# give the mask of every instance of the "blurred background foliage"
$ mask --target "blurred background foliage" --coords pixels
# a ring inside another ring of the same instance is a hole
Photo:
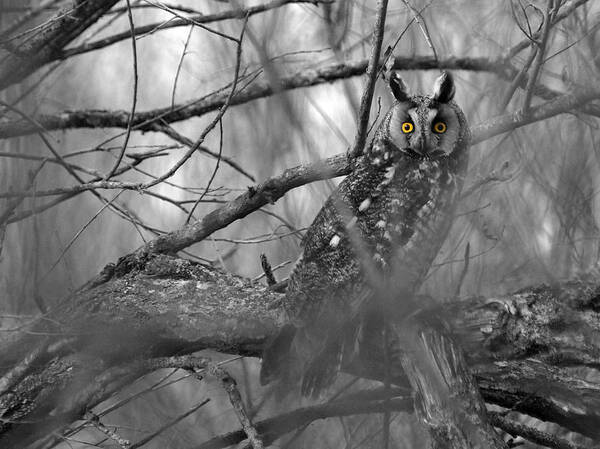
[[[521,128],[473,146],[466,186],[477,186],[462,202],[453,229],[422,291],[441,299],[453,299],[464,269],[467,244],[469,265],[459,295],[491,295],[587,272],[598,264],[600,164],[598,118],[575,111]],[[37,314],[36,296],[49,304],[73,291],[103,268],[160,233],[177,229],[185,223],[186,214],[170,203],[140,191],[123,191],[114,202],[130,212],[129,220],[107,208],[87,225],[104,204],[88,192],[8,226],[0,262],[0,314]],[[291,167],[345,151],[352,141],[363,82],[359,77],[280,93],[230,108],[223,119],[222,152],[260,181]],[[368,58],[375,0],[346,0],[327,5],[291,4],[250,17],[243,46],[242,73],[260,72],[258,77],[269,80],[333,63]],[[137,37],[138,111],[182,103],[224,87],[232,80],[236,45],[196,25],[156,31]],[[290,192],[283,199],[216,233],[208,240],[189,248],[189,254],[249,278],[261,275],[259,253],[266,253],[272,265],[286,264],[275,275],[283,280],[301,251],[301,236],[339,179],[315,183]],[[127,39],[103,49],[58,61],[0,94],[4,102],[20,101],[15,106],[32,115],[82,109],[131,110],[133,81],[131,41]],[[546,1],[411,0],[410,5],[421,13],[439,58],[472,56],[501,60],[510,48],[525,37],[520,27],[539,27],[540,17],[533,5],[544,11]],[[207,437],[236,427],[235,418],[216,385],[184,379],[112,413],[107,421],[119,425],[119,432],[131,437],[142,433],[210,396],[211,403],[152,442],[147,447],[193,447]],[[553,28],[539,82],[565,94],[598,79],[600,4],[589,0]],[[510,84],[491,72],[456,71],[457,98],[472,124],[522,107],[524,93],[519,89],[504,110],[501,104]],[[123,139],[123,129],[68,129],[49,133],[61,155],[95,149],[68,159],[72,162],[105,174],[113,164]],[[361,416],[323,421],[285,447],[376,447],[381,417]],[[39,161],[8,157],[8,153],[44,157],[49,153],[37,135],[2,140],[0,144],[0,191],[22,190]],[[430,56],[433,51],[404,0],[389,1],[384,49],[403,34],[393,53],[397,57]],[[172,178],[150,190],[190,206],[206,188],[217,161],[198,152]],[[194,213],[197,219],[254,183],[222,162],[207,194]],[[271,400],[263,407],[264,390],[256,386],[255,360],[239,359],[230,364],[253,411],[264,417],[291,404]],[[76,41],[72,46],[130,29],[124,1]],[[423,447],[425,440],[409,415],[400,417],[392,435],[398,447]],[[34,182],[37,190],[75,185],[75,180],[58,164],[46,164]],[[132,133],[128,154],[174,144],[161,133]],[[179,144],[164,156],[150,159],[139,166],[146,173],[162,175],[185,151]],[[401,75],[413,91],[428,93],[439,71],[403,71]],[[38,2],[2,0],[1,25],[6,27]],[[176,130],[194,141],[212,118],[214,113],[173,124]],[[171,20],[174,15],[158,8],[140,7],[133,10],[135,25]],[[208,14],[231,9],[237,2],[178,0],[178,4]],[[381,117],[392,102],[384,81],[379,79],[371,119]],[[211,28],[237,37],[242,29],[241,19],[210,23]],[[17,211],[35,211],[52,198],[38,197],[25,199]],[[169,373],[160,371],[132,386],[131,390],[147,387]],[[218,126],[208,137],[204,145],[218,153],[220,141]],[[530,55],[528,48],[508,61],[519,70]],[[37,22],[42,23],[65,2],[52,2]],[[121,180],[145,181],[150,178],[140,172],[130,172]],[[103,439],[93,430],[76,435],[77,440]],[[109,200],[120,191],[100,191]],[[251,1],[237,4],[247,6],[262,3]],[[139,0],[134,6],[151,5]]]

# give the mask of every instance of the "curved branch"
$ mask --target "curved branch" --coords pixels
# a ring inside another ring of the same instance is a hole
[[[231,101],[231,105],[239,105],[283,91],[312,86],[364,74],[367,67],[367,59],[339,64],[333,64],[313,69],[306,69],[289,76],[279,78],[279,86],[273,86],[267,81],[254,82],[235,95]],[[163,123],[172,123],[181,121],[217,110],[223,106],[229,92],[223,90],[183,104],[136,113],[132,121],[133,129],[139,131],[157,131],[157,121]],[[35,117],[37,122],[47,131],[80,128],[126,128],[129,121],[129,113],[121,110],[112,111],[104,110],[81,110],[77,111],[66,111],[53,115],[42,114]],[[504,70],[499,62],[484,58],[448,58],[438,61],[430,57],[415,57],[411,58],[396,58],[394,70],[425,70],[443,68],[451,70],[466,70],[498,72]],[[39,130],[26,120],[0,121],[0,138],[16,137],[31,134]]]

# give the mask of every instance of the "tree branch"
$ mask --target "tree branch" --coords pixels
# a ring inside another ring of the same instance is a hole
[[[254,82],[235,95],[231,100],[231,105],[243,104],[259,98],[267,97],[279,92],[306,87],[364,74],[368,64],[367,59],[341,64],[333,64],[313,69],[306,69],[289,76],[279,78],[279,86],[273,86],[267,81]],[[183,104],[136,113],[132,121],[134,131],[156,131],[157,122],[172,123],[203,115],[219,109],[224,105],[228,92],[222,90]],[[47,131],[63,129],[90,128],[126,128],[129,121],[129,113],[125,111],[89,110],[65,111],[55,115],[39,114],[35,120]],[[425,70],[442,68],[452,70],[466,70],[498,72],[504,70],[499,62],[484,58],[448,58],[438,61],[430,57],[414,57],[412,58],[396,58],[393,69],[398,70]],[[16,137],[33,133],[39,130],[26,120],[0,121],[0,138]]]
[[[0,91],[13,84],[20,82],[45,64],[56,59],[64,47],[87,29],[108,11],[119,0],[75,0],[71,8],[61,10],[48,22],[47,26],[36,34],[13,45],[4,55],[0,52],[2,58],[0,66]]]
[[[264,340],[274,334],[284,321],[281,295],[245,279],[168,256],[157,256],[149,259],[144,267],[123,277],[111,279],[91,289],[79,292],[45,316],[19,342],[0,351],[0,367],[14,366],[41,344],[69,339],[69,343],[51,357],[39,356],[11,380],[10,392],[0,396],[3,423],[0,428],[7,441],[37,438],[78,418],[90,404],[97,404],[117,389],[144,373],[162,366],[151,362],[154,358],[189,353],[206,348],[248,356],[260,356]],[[549,420],[592,438],[600,438],[600,385],[576,378],[567,366],[599,366],[600,347],[594,336],[600,332],[598,305],[600,282],[580,280],[533,288],[509,296],[487,299],[475,298],[455,303],[440,304],[422,312],[423,316],[442,316],[453,331],[452,336],[464,351],[486,401],[545,420]],[[380,338],[365,342],[359,359],[346,364],[344,369],[354,374],[383,380],[384,366]],[[395,385],[408,386],[399,360],[395,354],[390,365]]]

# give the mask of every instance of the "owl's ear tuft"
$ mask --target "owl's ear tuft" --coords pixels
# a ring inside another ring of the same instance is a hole
[[[437,101],[441,103],[445,103],[451,101],[455,94],[455,86],[453,78],[451,73],[444,71],[436,80],[434,84],[432,99]]]
[[[408,89],[405,83],[399,75],[395,72],[391,72],[389,82],[392,92],[397,101],[401,102],[405,102],[409,100],[410,96],[408,92]]]

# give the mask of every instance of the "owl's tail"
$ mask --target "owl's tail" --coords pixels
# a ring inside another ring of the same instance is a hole
[[[337,336],[334,338],[329,337],[321,351],[310,361],[303,375],[301,391],[302,395],[317,398],[325,389],[333,384],[340,369],[343,352],[343,347],[342,340]]]
[[[340,369],[345,352],[354,348],[357,335],[357,324],[354,319],[352,322],[330,327],[325,333],[318,336],[313,335],[309,330],[288,324],[281,329],[277,336],[268,343],[264,351],[260,377],[260,381],[263,386],[275,379],[289,386],[298,384],[301,379],[301,395],[316,398],[334,382]]]
[[[262,357],[262,364],[260,374],[260,381],[261,385],[265,385],[277,379],[281,379],[287,376],[290,364],[290,354],[291,346],[297,331],[297,329],[294,325],[286,324],[280,330],[278,334],[267,342]]]

